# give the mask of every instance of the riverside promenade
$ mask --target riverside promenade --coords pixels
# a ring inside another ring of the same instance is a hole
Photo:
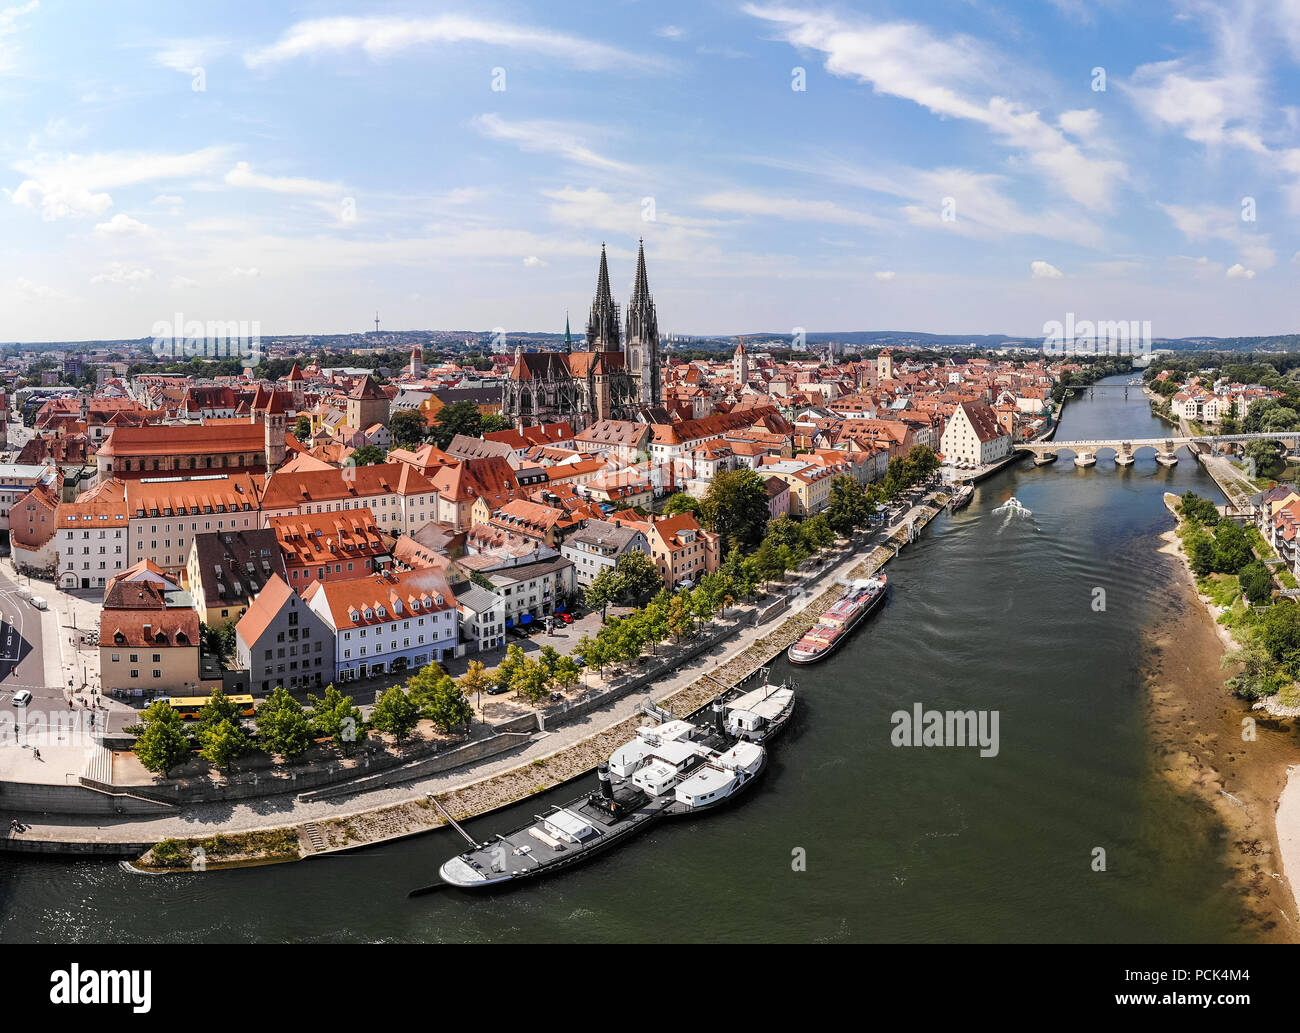
[[[273,856],[252,849],[232,863],[265,863],[351,849],[424,832],[445,823],[427,797],[431,793],[457,819],[485,814],[583,775],[635,732],[645,692],[633,692],[556,729],[534,734],[522,747],[458,768],[350,794],[341,791],[320,799],[304,799],[295,794],[188,806],[182,811],[114,820],[101,816],[30,817],[22,833],[3,832],[0,849],[51,853],[139,855],[163,839],[200,840],[274,833],[281,844]],[[773,624],[739,627],[734,636],[686,662],[655,684],[649,695],[681,716],[692,711],[722,690],[752,674],[801,634],[839,594],[838,581],[875,572],[943,509],[933,493],[915,502],[893,525],[872,533],[860,533],[842,556],[823,568],[799,575],[788,590],[789,605]],[[282,842],[290,831],[297,839],[297,850],[284,850]]]

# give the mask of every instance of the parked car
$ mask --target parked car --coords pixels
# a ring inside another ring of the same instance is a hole
[[[14,706],[26,706],[33,700],[33,694],[28,690],[24,689],[15,693],[12,702]]]
[[[485,692],[489,695],[494,695],[503,694],[508,691],[508,686],[501,684],[493,684],[486,688]]]
[[[567,611],[558,615],[565,624],[569,624],[573,623],[574,618]]]

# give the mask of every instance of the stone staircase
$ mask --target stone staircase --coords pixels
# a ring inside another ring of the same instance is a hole
[[[325,850],[325,843],[319,825],[315,822],[309,822],[303,827],[307,837],[312,847],[315,852],[321,852]]]
[[[85,763],[81,772],[81,777],[104,786],[113,786],[113,751],[97,744],[90,748]]]

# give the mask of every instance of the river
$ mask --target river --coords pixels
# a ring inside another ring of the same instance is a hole
[[[113,862],[17,859],[0,854],[0,940],[122,943],[288,941],[951,941],[1215,942],[1249,939],[1220,829],[1205,806],[1154,774],[1144,671],[1150,630],[1187,606],[1169,593],[1174,561],[1154,551],[1171,521],[1161,502],[1165,490],[1219,496],[1208,476],[1186,454],[1169,470],[1144,453],[1129,470],[1117,470],[1108,456],[1086,471],[1068,461],[1037,469],[1027,459],[981,484],[967,510],[939,518],[886,569],[893,589],[889,605],[825,664],[793,671],[778,660],[773,676],[795,674],[802,708],[775,752],[763,783],[739,807],[691,822],[666,825],[572,873],[493,897],[448,892],[408,901],[407,890],[433,882],[437,866],[461,844],[451,831],[294,865],[161,877],[132,876]],[[999,755],[982,759],[977,749],[891,746],[891,714],[919,702],[927,708],[997,711]],[[1068,403],[1057,440],[1164,434],[1139,390],[1084,392]],[[537,799],[469,825],[481,837],[541,809]],[[1033,513],[1027,517],[993,512],[1013,494]]]

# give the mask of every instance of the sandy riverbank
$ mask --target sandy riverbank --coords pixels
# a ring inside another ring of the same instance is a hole
[[[1180,793],[1192,795],[1213,811],[1222,828],[1221,847],[1233,872],[1233,889],[1241,895],[1245,913],[1241,931],[1244,937],[1269,942],[1300,942],[1300,923],[1294,893],[1283,872],[1300,873],[1300,786],[1287,775],[1300,761],[1300,750],[1292,720],[1254,711],[1227,691],[1221,660],[1236,644],[1227,629],[1217,623],[1214,603],[1199,593],[1174,529],[1163,534],[1159,552],[1170,557],[1173,576],[1167,615],[1148,633],[1146,674],[1155,768],[1165,785]],[[1254,741],[1243,739],[1244,720],[1254,721]]]

